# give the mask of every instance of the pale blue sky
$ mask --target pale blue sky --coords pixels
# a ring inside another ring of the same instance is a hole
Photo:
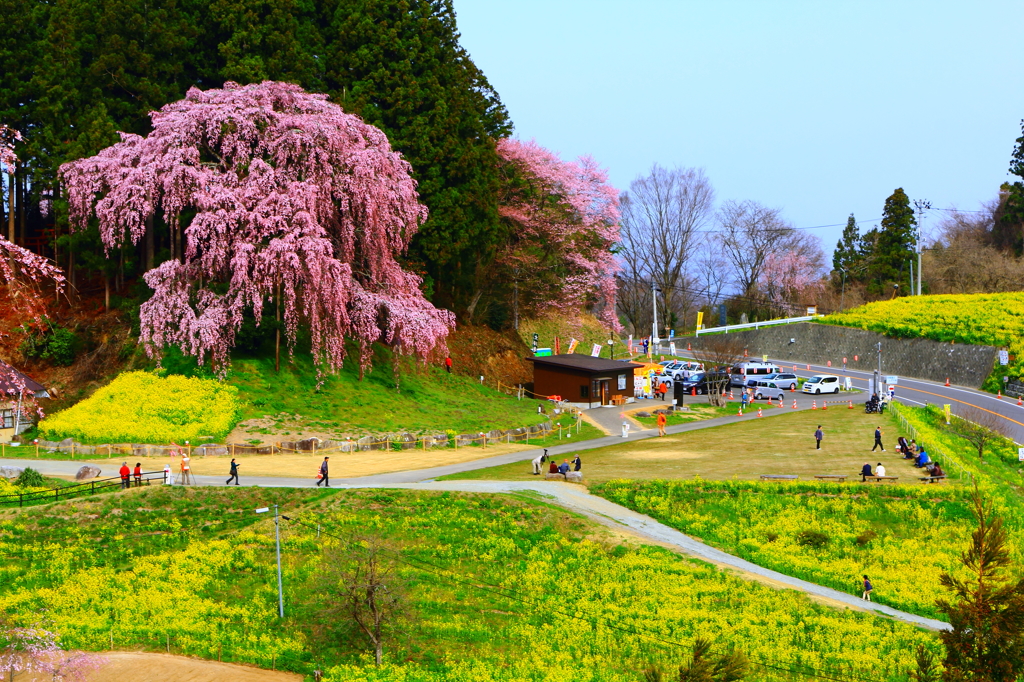
[[[519,138],[532,139],[570,159],[587,152],[608,168],[613,184],[621,190],[653,164],[704,167],[721,199],[752,199],[780,209],[796,228],[841,223],[853,211],[865,230],[880,217],[885,198],[901,185],[912,199],[929,199],[933,206],[972,209],[997,195],[1024,113],[1024,49],[1024,2],[788,2],[539,0],[454,0],[463,43],[507,105]],[[830,254],[842,228],[813,229]],[[933,210],[926,220],[925,230],[942,216]]]

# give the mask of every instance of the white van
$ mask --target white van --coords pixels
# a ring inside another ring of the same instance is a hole
[[[745,387],[749,378],[759,378],[781,372],[780,368],[772,363],[768,363],[759,361],[739,362],[731,369],[731,379],[730,384],[734,386]]]
[[[803,393],[812,394],[832,393],[839,394],[841,384],[839,377],[835,375],[815,375],[806,380],[801,389]]]

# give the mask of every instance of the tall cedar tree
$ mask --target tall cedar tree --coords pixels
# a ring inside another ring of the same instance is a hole
[[[993,230],[993,241],[997,247],[1011,249],[1019,256],[1024,250],[1024,119],[1021,123],[1022,136],[1017,138],[1010,161],[1009,173],[1019,179],[1012,183],[1005,183],[1001,188],[1001,194],[1005,197],[1001,204]]]
[[[853,214],[851,214],[835,249],[833,256],[833,270],[842,270],[847,273],[846,277],[847,281],[855,281],[855,270],[859,268],[861,259],[860,246],[860,236],[859,229]]]
[[[878,295],[891,293],[893,284],[899,284],[901,292],[909,292],[909,261],[914,257],[915,229],[917,223],[908,197],[902,188],[897,188],[890,197],[886,200],[880,229],[877,234],[868,269],[869,280],[868,284],[869,292]]]
[[[985,502],[976,488],[971,496],[971,504],[978,526],[972,535],[971,543],[960,559],[967,573],[964,577],[943,573],[940,577],[940,584],[953,593],[955,600],[937,600],[937,607],[948,616],[952,629],[940,633],[946,652],[943,678],[945,682],[1015,682],[1024,671],[1024,579],[1007,577],[1006,572],[1012,565],[1007,533],[1000,518],[994,515],[990,504]]]
[[[421,197],[431,215],[413,240],[409,257],[422,263],[428,285],[431,281],[437,303],[462,312],[486,281],[501,236],[498,215],[499,174],[494,139],[511,134],[509,118],[496,93],[460,44],[451,0],[327,0],[328,23],[325,56],[327,75],[334,101],[386,132],[393,146],[411,163]]]

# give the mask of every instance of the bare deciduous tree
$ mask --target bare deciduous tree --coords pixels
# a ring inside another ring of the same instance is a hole
[[[980,212],[963,213],[954,212],[944,218],[938,225],[938,236],[925,252],[923,258],[922,274],[930,293],[988,293],[1020,290],[1020,282],[1024,279],[1024,260],[1007,251],[1002,250],[993,244],[994,215],[998,208],[998,202],[991,202]]]
[[[780,209],[770,208],[753,201],[727,201],[721,207],[718,217],[720,228],[718,236],[720,245],[729,263],[741,294],[751,296],[756,290],[757,278],[766,260],[771,253],[784,251],[795,232],[780,216]]]
[[[977,451],[980,460],[983,460],[985,448],[994,441],[1005,438],[1006,430],[1003,418],[990,412],[971,407],[965,407],[959,415],[953,415],[948,429],[953,434],[965,440]]]
[[[669,326],[680,324],[694,302],[694,284],[690,270],[694,269],[693,256],[705,227],[710,224],[714,213],[714,190],[702,169],[682,168],[667,169],[655,164],[647,176],[637,177],[620,199],[621,212],[621,256],[624,266],[622,279],[631,282],[635,292],[634,300],[622,309],[634,326],[634,331],[640,332],[642,328],[637,322],[644,317],[643,308],[639,304],[644,295],[640,290],[644,285],[648,289],[646,303],[650,305],[650,283],[662,290],[658,298],[660,318]]]
[[[724,394],[728,390],[729,378],[728,371],[734,364],[742,359],[745,347],[736,337],[725,334],[717,334],[700,337],[699,346],[693,348],[692,353],[695,358],[703,363],[709,379],[708,399],[710,404],[717,406],[724,406],[726,402]],[[715,373],[718,368],[725,368],[725,374]]]
[[[325,601],[328,615],[352,624],[365,636],[373,648],[376,665],[381,666],[385,644],[397,635],[406,616],[405,582],[398,573],[392,550],[381,538],[368,537],[354,543],[359,546],[354,550],[335,547],[326,551],[324,560],[326,585]]]

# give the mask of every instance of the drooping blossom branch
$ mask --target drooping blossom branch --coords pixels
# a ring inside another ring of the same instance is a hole
[[[102,657],[78,651],[69,651],[59,646],[57,634],[38,627],[28,628],[0,628],[0,676],[13,678],[17,674],[44,675],[57,682],[82,682],[88,673],[99,668],[103,661]]]
[[[20,132],[8,126],[0,124],[0,172],[13,174],[15,172],[17,163],[17,157],[14,151],[14,144],[23,139]]]
[[[419,277],[402,269],[397,260],[426,216],[407,163],[392,149],[384,133],[325,99],[291,84],[268,82],[244,86],[228,82],[223,89],[190,90],[185,98],[151,114],[153,130],[146,138],[122,133],[122,141],[92,157],[63,165],[61,172],[69,198],[71,222],[80,230],[94,214],[107,249],[144,238],[150,217],[160,216],[175,236],[183,228],[185,245],[180,259],[168,260],[143,276],[155,293],[141,308],[142,341],[152,355],[171,344],[224,372],[245,311],[250,308],[259,322],[265,302],[280,297],[286,334],[292,350],[300,324],[309,328],[314,358],[332,371],[344,362],[346,336],[359,343],[361,367],[369,366],[369,344],[381,340],[401,353],[423,356],[443,343],[455,323],[451,312],[436,309],[422,296]]]
[[[510,274],[515,287],[514,306],[532,314],[542,313],[546,309],[579,309],[587,304],[599,308],[600,319],[617,332],[621,327],[615,312],[615,273],[619,268],[611,250],[619,236],[618,191],[607,183],[607,173],[590,157],[582,157],[576,162],[565,162],[533,141],[527,142],[507,138],[497,141],[498,154],[506,163],[506,194],[501,198],[501,216],[510,226],[510,239],[499,255],[499,264]]]

